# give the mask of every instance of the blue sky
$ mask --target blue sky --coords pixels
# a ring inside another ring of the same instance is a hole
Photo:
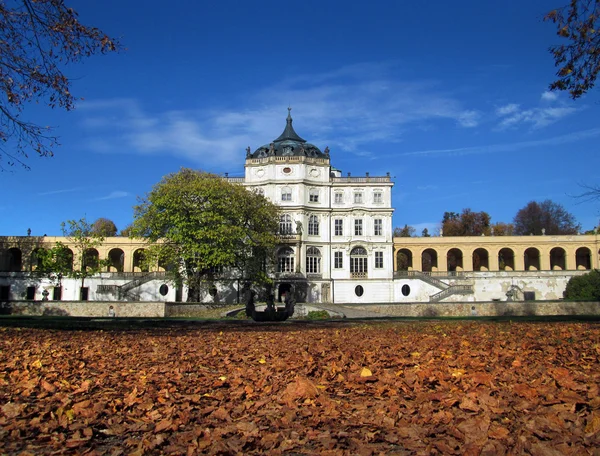
[[[73,80],[73,93],[85,99],[70,113],[31,105],[25,115],[31,120],[56,127],[62,145],[51,159],[29,158],[30,172],[19,168],[0,174],[0,235],[10,235],[60,234],[60,223],[68,219],[108,217],[121,229],[132,221],[134,203],[166,174],[188,167],[241,177],[247,145],[253,150],[280,135],[290,104],[297,133],[322,149],[330,146],[332,165],[346,174],[394,175],[394,226],[410,225],[435,231],[445,211],[459,212],[464,208],[490,213],[493,222],[511,222],[516,212],[530,201],[550,199],[564,205],[587,230],[595,227],[600,217],[600,202],[583,203],[571,196],[582,192],[579,185],[600,183],[600,89],[574,102],[564,94],[545,91],[556,70],[547,48],[558,41],[551,24],[541,21],[546,11],[567,1],[440,1],[418,2],[398,1],[356,2],[326,1],[281,2],[114,0],[99,2],[74,0],[66,2],[79,12],[81,21],[120,38],[127,50],[117,55],[95,57],[65,70]]]

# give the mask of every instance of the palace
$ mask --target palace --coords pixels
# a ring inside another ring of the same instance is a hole
[[[548,236],[431,237],[393,238],[392,217],[392,180],[389,174],[382,176],[343,176],[341,171],[331,166],[329,148],[321,150],[295,133],[289,112],[283,134],[252,152],[250,147],[246,150],[245,177],[225,177],[230,181],[262,194],[281,207],[280,242],[276,251],[277,260],[273,274],[277,296],[291,291],[299,303],[387,303],[483,301],[549,300],[561,299],[567,283],[571,277],[599,267],[600,244],[598,235]],[[0,300],[183,301],[187,300],[187,290],[176,288],[165,279],[164,269],[143,270],[142,261],[145,241],[120,237],[106,238],[101,246],[86,253],[86,258],[107,258],[110,264],[104,271],[84,281],[64,278],[59,285],[35,274],[38,249],[53,247],[58,240],[69,245],[68,239],[61,237],[6,237],[0,237]],[[238,303],[241,299],[241,280],[224,272],[216,289],[206,293],[204,302]],[[81,267],[81,258],[73,254],[73,267]]]

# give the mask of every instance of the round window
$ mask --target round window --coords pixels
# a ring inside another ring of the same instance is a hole
[[[163,296],[166,296],[169,290],[168,286],[166,284],[162,284],[159,289],[159,293]]]
[[[401,291],[403,296],[408,296],[410,293],[410,289],[409,285],[406,285],[406,284],[402,286]]]
[[[291,173],[292,169],[290,167],[286,167],[284,168],[283,169],[283,173],[287,174]]]
[[[361,297],[364,293],[364,288],[360,285],[359,285],[355,287],[355,294],[359,297]]]

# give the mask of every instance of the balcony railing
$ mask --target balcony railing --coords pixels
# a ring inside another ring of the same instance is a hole
[[[391,182],[391,176],[369,176],[367,177],[333,177],[331,182],[340,183],[382,183]]]
[[[368,273],[366,272],[351,272],[350,274],[350,278],[355,279],[367,279],[368,277]]]

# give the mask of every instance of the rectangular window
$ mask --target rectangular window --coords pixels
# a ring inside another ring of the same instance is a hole
[[[343,193],[339,192],[336,192],[334,198],[334,202],[337,204],[342,204],[343,202]]]
[[[10,299],[10,285],[2,285],[4,286],[0,286],[0,301],[9,301]]]
[[[363,232],[363,220],[361,219],[355,219],[354,224],[354,232],[355,236],[362,236]]]
[[[379,269],[383,268],[383,252],[375,252],[375,268]]]
[[[381,236],[382,234],[382,219],[374,219],[374,235],[377,236]]]
[[[382,193],[380,192],[374,192],[373,195],[373,202],[376,203],[382,203]]]
[[[292,201],[291,192],[289,193],[285,192],[287,193],[282,193],[282,201]]]
[[[319,201],[319,196],[318,191],[312,189],[309,195],[309,202],[313,202],[315,203]]]
[[[363,196],[362,192],[355,192],[354,195],[354,203],[360,204],[363,203]]]
[[[60,301],[62,298],[62,287],[55,286],[53,289],[53,298],[51,298],[55,301]]]
[[[335,219],[334,222],[334,235],[337,236],[342,236],[343,234],[343,220],[341,219]]]
[[[343,268],[343,252],[334,252],[334,268],[339,269]]]
[[[80,290],[80,300],[83,301],[88,301],[89,297],[89,288],[87,287],[81,287]]]
[[[26,290],[26,299],[29,300],[34,300],[35,298],[36,287],[34,286],[28,286]]]

